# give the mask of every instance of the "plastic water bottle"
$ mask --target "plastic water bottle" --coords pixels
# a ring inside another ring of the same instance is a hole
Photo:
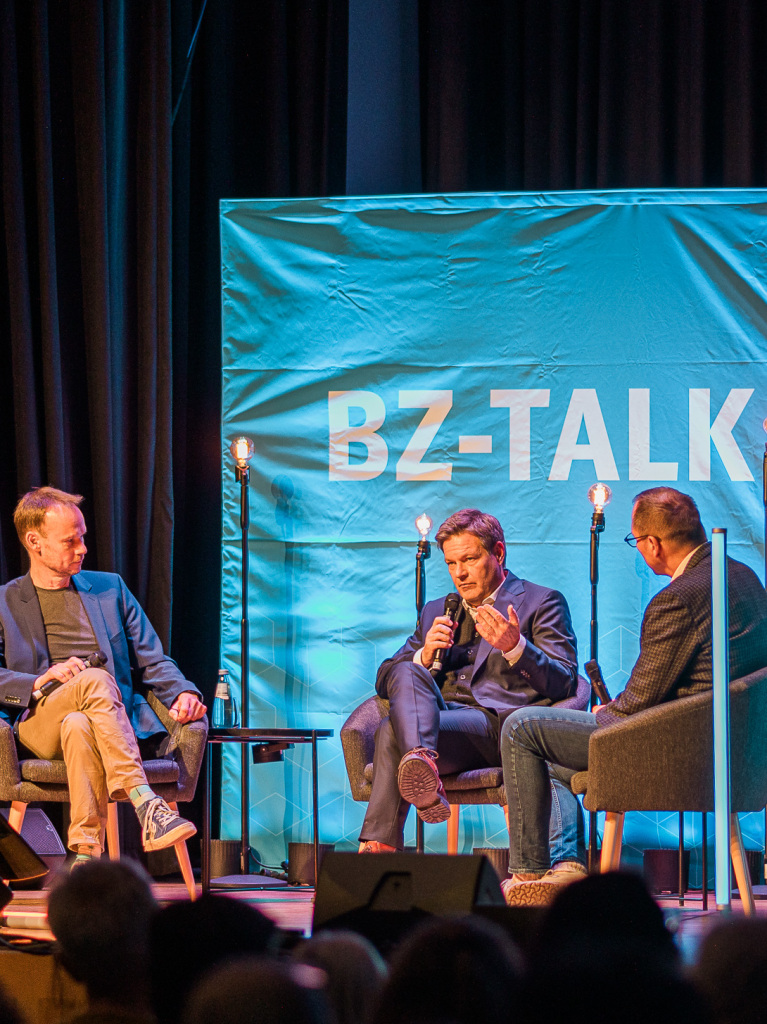
[[[220,668],[214,697],[212,717],[213,728],[222,729],[229,729],[236,728],[239,724],[237,704],[231,690],[228,670]]]

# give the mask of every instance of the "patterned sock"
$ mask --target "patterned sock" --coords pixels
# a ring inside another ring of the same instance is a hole
[[[84,844],[79,844],[75,850],[76,855],[75,859],[80,862],[100,857],[102,851],[100,846]]]
[[[133,805],[136,808],[148,800],[153,798],[155,795],[152,789],[147,785],[140,785],[130,790],[129,794],[129,798]]]

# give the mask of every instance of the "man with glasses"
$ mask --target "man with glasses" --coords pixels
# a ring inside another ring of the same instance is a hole
[[[575,771],[588,769],[589,736],[597,729],[655,705],[712,688],[711,550],[693,498],[669,487],[657,487],[641,492],[634,500],[631,531],[624,540],[637,549],[654,574],[670,576],[672,581],[649,602],[642,621],[639,657],[622,693],[594,713],[533,707],[520,709],[507,718],[502,730],[501,749],[510,821],[510,877],[503,885],[507,902],[512,906],[550,903],[561,887],[581,877],[580,873],[549,868],[548,827],[550,809],[549,765]],[[728,611],[730,677],[735,679],[767,666],[767,594],[753,571],[741,563],[728,559],[729,596]]]

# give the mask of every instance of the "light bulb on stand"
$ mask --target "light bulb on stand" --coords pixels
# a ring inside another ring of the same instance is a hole
[[[428,540],[427,539],[432,527],[432,519],[424,512],[416,518],[415,525],[423,541]]]
[[[232,441],[229,450],[239,470],[246,470],[254,453],[254,442],[249,438],[242,436]]]
[[[425,560],[430,557],[430,543],[428,539],[428,535],[432,527],[432,519],[424,512],[415,519],[415,525],[420,536],[417,547],[416,556],[416,581],[415,590],[417,615],[420,616],[425,600]]]
[[[589,488],[588,495],[588,499],[594,507],[595,513],[602,513],[605,506],[610,503],[612,496],[612,492],[609,486],[599,482],[594,484]]]

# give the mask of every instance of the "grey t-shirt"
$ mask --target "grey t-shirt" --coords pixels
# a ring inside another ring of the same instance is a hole
[[[72,585],[64,589],[51,590],[36,587],[46,633],[50,660],[52,664],[64,662],[73,656],[85,658],[96,649],[97,643],[91,623],[84,609],[80,594]]]

